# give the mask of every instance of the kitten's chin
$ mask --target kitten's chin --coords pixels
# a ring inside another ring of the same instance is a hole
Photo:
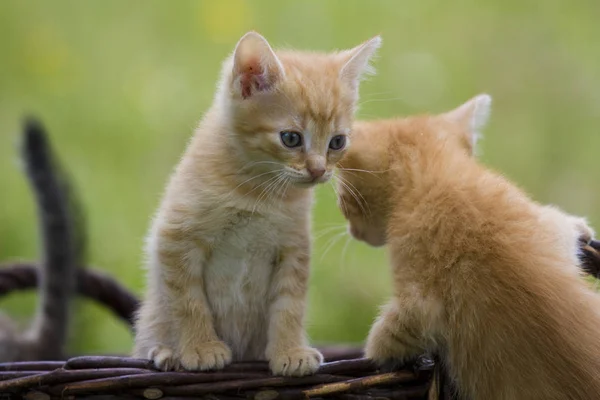
[[[354,238],[365,243],[372,247],[382,247],[386,245],[385,240],[380,240],[377,238],[368,237],[364,237],[358,238],[356,237]]]
[[[311,188],[323,183],[325,183],[330,179],[327,177],[322,177],[312,180],[306,180],[298,181],[294,182],[294,185],[299,188]]]
[[[365,240],[366,243],[373,247],[381,247],[385,246],[386,243],[385,240]]]
[[[353,225],[349,224],[348,227],[348,232],[353,238],[357,240],[365,243],[373,247],[383,247],[386,243],[385,237],[381,237],[380,235],[375,234],[371,234],[365,233],[357,229]]]

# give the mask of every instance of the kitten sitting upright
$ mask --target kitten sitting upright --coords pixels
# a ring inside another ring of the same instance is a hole
[[[556,208],[538,204],[500,175],[484,168],[472,154],[477,132],[486,122],[491,98],[482,94],[453,111],[439,115],[356,123],[353,129],[353,145],[340,164],[340,177],[346,183],[339,186],[339,205],[348,220],[351,235],[374,246],[388,245],[394,283],[393,297],[372,327],[366,346],[366,356],[379,363],[404,362],[426,351],[438,352],[462,398],[491,400],[523,399],[600,399],[600,295],[594,292],[580,275],[577,256],[579,237],[588,240],[594,235],[583,219],[567,215]]]
[[[353,122],[360,78],[369,68],[369,61],[381,43],[378,36],[353,49],[329,54],[272,50],[267,41],[257,33],[250,32],[240,40],[232,56],[225,61],[221,79],[213,104],[202,121],[172,177],[150,231],[146,247],[149,287],[136,322],[135,357],[149,357],[161,369],[183,368],[187,370],[217,369],[234,360],[269,359],[272,373],[283,375],[305,375],[315,372],[322,360],[321,353],[308,346],[303,326],[309,269],[310,242],[309,233],[313,186],[331,178],[333,168],[345,151],[348,133]]]

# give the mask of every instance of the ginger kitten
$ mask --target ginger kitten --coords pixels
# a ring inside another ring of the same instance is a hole
[[[600,399],[600,297],[580,275],[577,256],[579,237],[589,241],[594,234],[583,219],[568,215],[554,207],[539,205],[506,179],[480,165],[473,152],[478,131],[486,122],[491,101],[489,96],[481,94],[455,110],[439,115],[356,123],[352,133],[353,145],[340,164],[339,206],[349,222],[349,230],[354,237],[375,246],[388,245],[394,283],[393,298],[383,309],[368,336],[365,354],[379,363],[404,362],[426,351],[438,352],[462,397],[472,399],[577,399]]]
[[[233,360],[268,359],[273,374],[304,376],[317,371],[323,356],[308,345],[303,325],[309,270],[310,240],[309,236],[312,187],[330,179],[334,166],[344,154],[358,96],[359,79],[370,70],[369,62],[382,41],[376,37],[353,49],[329,54],[294,51],[274,51],[261,35],[251,32],[241,38],[232,55],[224,63],[214,102],[197,129],[169,183],[147,239],[148,290],[137,318],[134,356],[152,359],[158,368],[196,370],[220,369]]]

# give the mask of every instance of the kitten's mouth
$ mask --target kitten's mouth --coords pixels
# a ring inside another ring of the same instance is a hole
[[[310,187],[315,186],[319,184],[327,182],[329,179],[329,177],[321,176],[322,177],[313,178],[305,180],[300,181],[296,181],[296,185],[300,187]]]

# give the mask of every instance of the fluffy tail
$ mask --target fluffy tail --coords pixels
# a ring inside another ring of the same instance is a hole
[[[26,118],[24,125],[23,140],[21,154],[29,181],[35,197],[40,224],[40,233],[43,249],[39,272],[39,292],[36,316],[27,336],[36,349],[36,359],[59,359],[63,357],[68,334],[71,300],[75,293],[77,268],[83,265],[86,246],[83,212],[73,193],[65,172],[60,166],[52,151],[46,132],[40,123],[34,119]]]

